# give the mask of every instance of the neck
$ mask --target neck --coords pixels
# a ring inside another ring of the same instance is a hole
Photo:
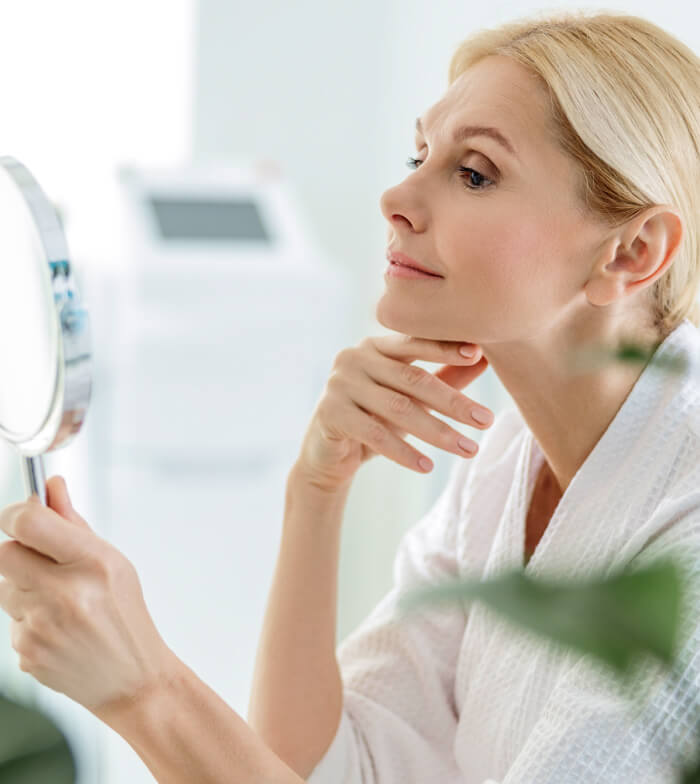
[[[559,328],[534,339],[486,344],[482,344],[483,353],[517,406],[543,453],[550,470],[563,494],[576,473],[616,415],[644,369],[642,363],[630,363],[611,360],[594,369],[572,373],[570,361],[595,345],[614,350],[629,338],[612,328],[601,330],[581,330],[579,325],[576,330],[567,331]],[[636,343],[648,346],[662,342],[657,333],[638,333],[632,338]]]

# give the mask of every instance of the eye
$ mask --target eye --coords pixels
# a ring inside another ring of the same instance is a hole
[[[495,184],[490,180],[473,168],[463,167],[459,166],[459,171],[464,173],[462,178],[466,181],[464,186],[469,190],[478,191],[485,190],[489,185],[484,186],[481,181],[484,181],[490,184]],[[406,162],[407,167],[416,170],[423,161],[409,156]],[[478,181],[474,183],[474,176]],[[471,181],[471,185],[467,184]]]

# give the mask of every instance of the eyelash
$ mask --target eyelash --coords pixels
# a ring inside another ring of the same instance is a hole
[[[475,169],[467,167],[462,167],[460,166],[458,170],[467,174],[472,173],[477,175],[488,183],[493,184],[493,181],[487,178]],[[410,168],[417,169],[422,162],[421,160],[409,156],[405,164]],[[479,191],[485,190],[489,186],[473,187],[465,184],[466,190]],[[468,178],[464,177],[462,178],[466,180]]]

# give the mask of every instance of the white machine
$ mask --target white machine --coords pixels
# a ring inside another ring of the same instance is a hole
[[[95,391],[92,410],[90,480],[99,489],[95,509],[105,536],[134,563],[142,582],[145,598],[160,633],[178,656],[245,718],[255,654],[280,538],[286,478],[337,352],[349,343],[354,296],[351,278],[324,258],[312,240],[289,188],[269,168],[191,168],[174,171],[123,170],[120,176],[124,224],[122,254],[97,299],[93,296]],[[104,726],[102,784],[143,784],[154,781],[143,762],[123,739]]]

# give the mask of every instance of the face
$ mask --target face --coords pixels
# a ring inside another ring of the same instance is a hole
[[[584,288],[605,230],[585,216],[576,194],[577,183],[575,166],[557,146],[548,125],[547,95],[531,73],[508,57],[487,57],[463,73],[450,87],[443,98],[421,116],[422,131],[416,134],[415,170],[380,197],[381,210],[389,224],[388,249],[401,252],[443,277],[409,279],[385,275],[386,288],[376,307],[378,323],[398,332],[432,339],[469,341],[482,344],[528,339],[573,319],[586,302]],[[510,142],[511,152],[492,137],[480,135],[454,141],[455,132],[465,125],[494,127]]]

